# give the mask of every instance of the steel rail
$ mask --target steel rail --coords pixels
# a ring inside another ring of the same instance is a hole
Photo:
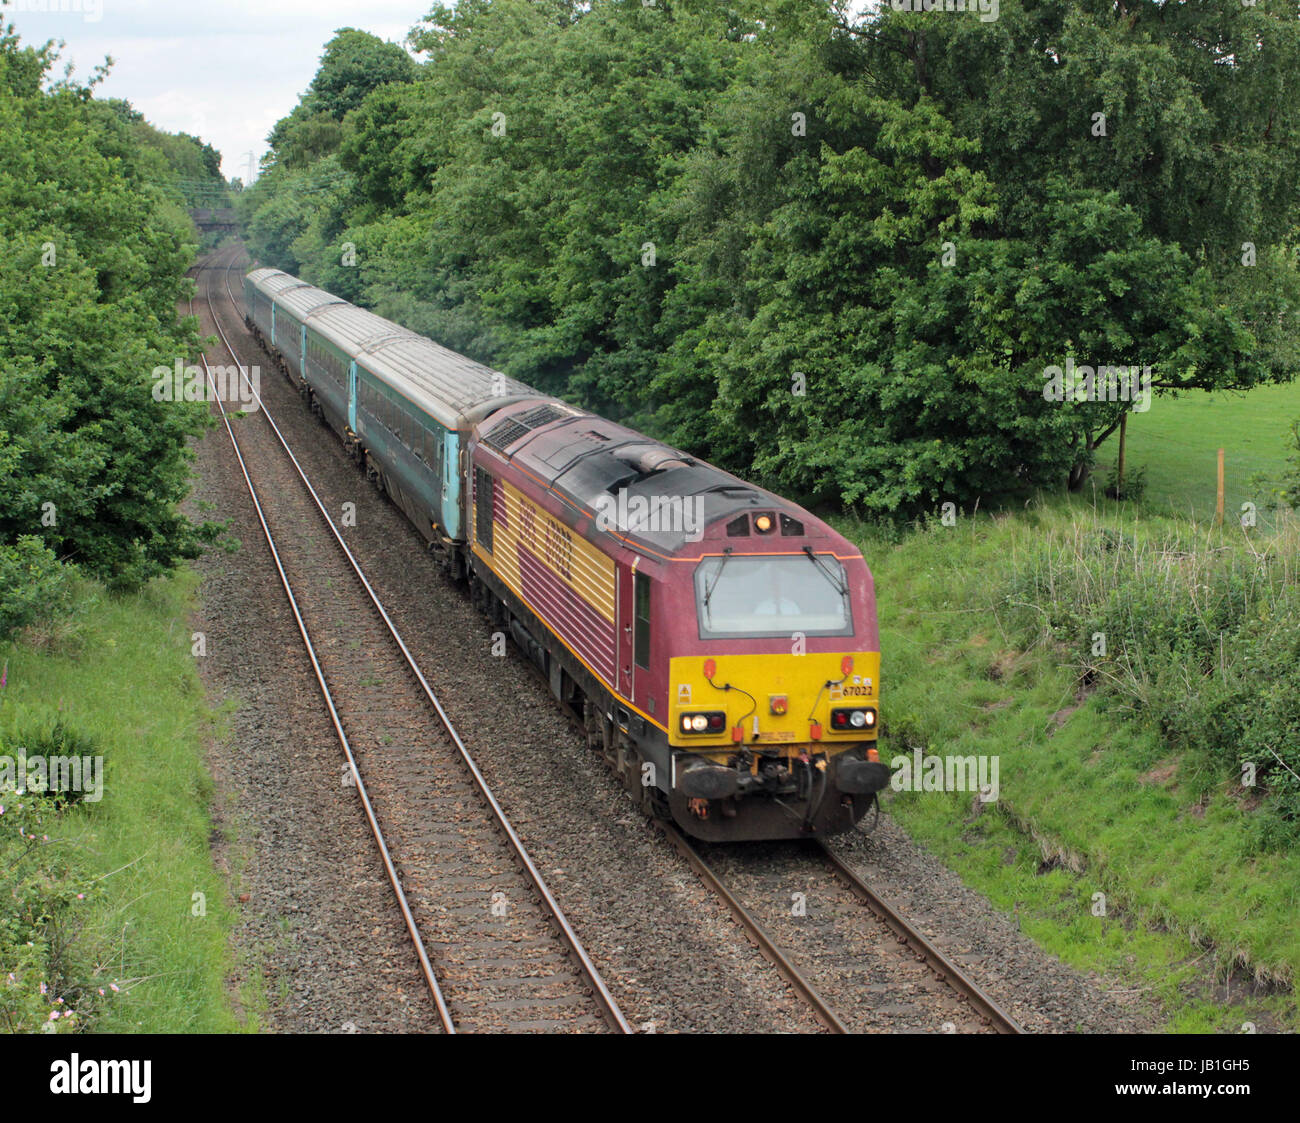
[[[495,796],[478,766],[351,550],[346,543],[286,439],[265,404],[221,326],[209,292],[208,302],[214,325],[258,405],[342,552],[450,738],[518,860],[575,959],[607,1021],[619,1033],[633,1032],[595,965]],[[235,262],[234,258],[225,268],[224,283],[233,308],[239,309],[228,279]]]
[[[897,938],[925,961],[940,979],[945,982],[973,1007],[979,1017],[1000,1034],[1020,1034],[1025,1032],[1021,1026],[954,963],[863,880],[860,875],[818,838],[814,844],[835,873],[868,908],[893,931]]]
[[[706,885],[725,905],[765,957],[813,1011],[817,1018],[833,1033],[846,1034],[850,1031],[799,968],[773,941],[759,922],[719,878],[685,834],[675,824],[655,819],[655,823]]]
[[[435,1003],[441,1024],[447,1033],[456,1034],[456,1028],[427,952],[422,934],[412,912],[345,731],[287,574],[239,445],[223,403],[216,392],[206,355],[200,354],[206,381],[218,406],[222,420],[235,453],[257,516],[309,659],[336,735],[342,747],[358,791],[367,820],[417,954],[422,974]]]

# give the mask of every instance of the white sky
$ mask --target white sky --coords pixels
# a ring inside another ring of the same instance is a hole
[[[254,169],[266,148],[265,138],[277,120],[289,113],[316,73],[323,48],[336,30],[350,25],[399,43],[433,5],[423,0],[107,0],[10,0],[0,7],[0,22],[13,24],[24,45],[37,45],[51,38],[67,43],[54,76],[61,76],[63,62],[75,62],[75,78],[85,82],[107,54],[116,61],[110,76],[97,91],[97,96],[126,98],[157,128],[199,136],[222,152],[224,176],[247,178],[247,152],[253,151]]]

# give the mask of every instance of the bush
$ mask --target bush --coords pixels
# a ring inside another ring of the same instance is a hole
[[[1147,483],[1145,465],[1136,467],[1127,465],[1122,492],[1119,485],[1118,468],[1118,460],[1110,466],[1108,473],[1104,493],[1108,498],[1133,501],[1140,500],[1145,492]]]
[[[13,546],[0,545],[0,641],[7,639],[19,629],[67,610],[70,595],[70,569],[59,562],[53,552],[36,536],[21,536]]]

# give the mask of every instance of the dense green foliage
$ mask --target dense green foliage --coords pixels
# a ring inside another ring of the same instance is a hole
[[[0,239],[7,250],[0,258],[0,590],[0,635],[56,602],[62,565],[74,565],[118,588],[132,588],[197,552],[213,528],[192,526],[176,507],[188,489],[187,437],[202,430],[207,412],[202,404],[153,400],[153,372],[194,354],[199,339],[193,322],[177,322],[176,304],[191,288],[185,274],[196,248],[173,165],[121,103],[96,102],[89,87],[43,82],[54,60],[50,48],[24,48],[9,30],[0,35]]]
[[[971,13],[881,13],[855,19],[825,0],[665,0],[649,7],[636,0],[463,0],[452,9],[438,4],[411,37],[428,61],[409,67],[398,49],[355,31],[339,32],[303,102],[275,129],[263,176],[243,200],[257,255],[546,389],[623,419],[797,497],[889,515],[995,498],[1032,487],[1080,486],[1129,402],[1044,400],[1045,368],[1073,363],[1148,369],[1153,390],[1250,386],[1293,376],[1299,287],[1289,242],[1296,227],[1300,121],[1300,29],[1279,1],[1249,6],[1145,0],[1004,0],[996,22]]]
[[[112,113],[129,126],[128,134],[133,147],[155,149],[162,155],[170,172],[154,184],[169,197],[178,199],[189,207],[234,206],[229,187],[221,173],[221,154],[209,144],[186,133],[172,134],[163,132],[150,125],[141,114],[127,102],[117,99],[93,103],[99,111]]]

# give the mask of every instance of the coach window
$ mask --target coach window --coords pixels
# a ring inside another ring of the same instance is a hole
[[[635,576],[634,637],[634,658],[637,666],[648,670],[650,661],[650,592],[651,586],[649,577],[638,572]]]

